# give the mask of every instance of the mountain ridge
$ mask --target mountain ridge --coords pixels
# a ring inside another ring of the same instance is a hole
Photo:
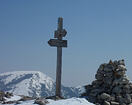
[[[56,85],[54,80],[48,76],[43,73],[39,71],[12,71],[14,72],[10,72],[2,73],[0,75],[0,81],[1,87],[0,85],[0,90],[5,91],[7,91],[13,93],[17,95],[23,95],[35,97],[39,97],[44,96],[44,97],[51,96],[55,95],[55,85]],[[66,87],[62,85],[62,96],[66,98],[74,97],[78,97],[80,93],[80,88],[68,87]]]

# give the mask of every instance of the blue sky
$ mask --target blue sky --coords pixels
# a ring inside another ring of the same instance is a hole
[[[107,62],[111,59],[114,60],[125,59],[126,65],[128,70],[127,73],[130,79],[132,79],[132,30],[132,0],[0,0],[0,72],[13,71],[27,70],[31,70],[40,71],[48,75],[53,78],[55,78],[56,66],[56,48],[51,48],[47,43],[48,40],[54,36],[54,31],[57,27],[57,18],[60,16],[64,18],[64,27],[67,31],[67,35],[64,39],[68,39],[68,48],[63,48],[63,69],[62,80],[64,85],[69,86],[74,86],[83,85],[89,83],[94,80],[94,76],[98,68],[101,63]]]

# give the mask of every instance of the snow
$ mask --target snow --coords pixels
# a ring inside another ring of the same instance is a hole
[[[6,85],[4,86],[8,86],[8,83],[11,87],[10,86],[10,90],[8,90],[9,92],[19,95],[23,95],[30,96],[31,93],[32,95],[35,91],[36,93],[35,95],[39,97],[42,91],[41,92],[42,86],[41,88],[42,84],[44,84],[46,89],[50,91],[54,90],[53,89],[54,83],[55,83],[53,79],[42,73],[38,71],[16,71],[12,72],[8,72],[0,74],[1,79],[2,77],[6,77],[0,80]],[[14,85],[11,85],[9,84],[13,84]]]
[[[44,81],[50,83],[48,82],[55,81],[53,79],[38,71],[15,71],[11,72],[8,72],[0,74],[0,76],[7,76],[9,77],[5,79],[5,84],[7,84],[11,82],[12,82],[12,81],[14,78],[17,79],[27,74],[33,74],[34,79],[36,79],[36,77],[40,78],[39,82],[42,83]],[[36,83],[38,82],[37,80]]]
[[[20,104],[18,105],[37,105],[39,104],[34,104],[34,100],[29,100],[31,101],[27,101],[23,102]],[[16,105],[15,103],[14,105]]]
[[[5,98],[6,100],[6,102],[11,101],[16,101],[21,99],[21,97],[19,96],[13,95],[15,96],[13,96],[10,98]]]
[[[69,99],[62,100],[56,101],[52,101],[48,104],[46,105],[95,105],[93,104],[88,102],[86,99],[82,98],[71,98]],[[50,100],[49,99],[49,101],[50,101]]]
[[[123,65],[119,65],[119,67],[118,65],[119,69],[125,69],[127,68]]]
[[[49,99],[48,101],[49,103],[45,105],[94,105],[96,104],[89,103],[86,99],[82,98],[69,98],[71,99],[66,99],[55,101]],[[34,100],[29,100],[31,101],[25,101],[20,103],[19,105],[37,105],[39,104],[34,104]],[[15,104],[5,104],[8,105],[17,105]],[[14,99],[17,98],[19,98],[15,96]]]
[[[17,84],[16,84],[14,89],[8,92],[13,92],[15,94],[28,96],[29,94],[27,93],[32,91],[29,89],[30,85],[29,86],[30,79],[26,79],[21,82]]]
[[[79,90],[79,94],[85,93],[86,91],[86,90],[84,86],[77,86],[79,87],[75,87]]]

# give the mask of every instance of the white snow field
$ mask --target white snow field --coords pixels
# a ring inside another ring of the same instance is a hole
[[[52,101],[48,104],[46,105],[95,105],[93,104],[88,102],[86,99],[82,98],[71,98],[69,99],[62,100],[56,101]]]
[[[95,105],[93,104],[88,102],[86,99],[82,98],[71,98],[69,99],[62,100],[54,101],[49,99],[48,101],[49,103],[45,105]],[[37,105],[39,104],[34,104],[34,100],[29,100],[31,101],[26,101],[22,102],[19,104],[18,105]],[[7,105],[16,105],[18,104],[6,104]],[[18,100],[18,98],[19,97],[15,96],[17,98]],[[5,105],[5,104],[1,104],[1,105]],[[16,99],[15,98],[14,99],[15,101]],[[13,99],[10,100],[14,101],[13,100]],[[9,100],[9,99],[8,98],[8,100]]]
[[[6,98],[5,96],[6,101],[4,102],[12,101],[16,101],[21,99],[21,97],[19,96],[13,95],[15,96],[10,97],[12,98]]]

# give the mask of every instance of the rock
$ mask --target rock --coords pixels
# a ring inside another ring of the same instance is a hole
[[[127,105],[124,103],[120,103],[120,105]]]
[[[104,76],[112,78],[113,74],[113,72],[108,72],[104,74],[106,75]]]
[[[111,101],[111,105],[121,105],[117,102]]]
[[[112,60],[110,60],[109,63],[111,66],[113,64]]]
[[[121,77],[117,79],[114,79],[112,85],[112,86],[123,85],[129,84],[129,82],[128,78],[124,76],[125,77]]]
[[[116,66],[118,66],[118,64],[119,64],[117,60],[116,60],[112,63]]]
[[[111,104],[107,101],[104,101],[104,105],[109,105]]]
[[[16,104],[16,101],[9,101],[5,102],[5,101],[1,104]]]
[[[104,66],[107,64],[101,64],[98,70],[99,71],[103,71],[104,70]]]
[[[128,94],[126,94],[125,97],[125,103],[131,103],[132,101],[131,96]]]
[[[103,80],[103,82],[107,85],[111,85],[113,80],[111,77],[106,76]]]
[[[115,76],[118,77],[124,76],[125,72],[124,70],[117,69],[117,72],[115,72]]]
[[[110,95],[106,93],[102,93],[100,96],[100,99],[105,100],[110,100],[111,98],[111,96]]]
[[[123,93],[131,93],[132,92],[129,85],[124,85],[122,88]]]
[[[94,97],[91,96],[86,98],[92,103],[97,103],[97,99],[98,98]]]
[[[0,101],[3,101],[1,102],[5,101],[5,98],[1,96],[0,97]]]
[[[92,82],[93,87],[94,86],[97,86],[98,85],[98,81],[96,80]]]
[[[113,70],[111,68],[105,67],[104,70],[106,72],[111,72]]]
[[[100,89],[93,89],[92,91],[91,89],[90,95],[96,97],[98,93],[99,94],[100,93]]]
[[[118,69],[126,71],[126,67],[123,65],[118,65]]]
[[[1,102],[5,101],[5,97],[4,99],[5,95],[5,92],[1,91],[0,92],[0,100]]]
[[[18,101],[25,101],[34,99],[34,98],[27,96],[22,96],[22,98]]]
[[[112,92],[116,94],[120,94],[122,91],[121,87],[119,86],[117,86],[113,88]]]
[[[102,104],[97,103],[94,105],[100,105]]]
[[[125,97],[124,99],[121,95],[117,95],[119,96],[116,96],[117,101],[121,104],[125,102]]]
[[[104,75],[100,73],[99,73],[95,75],[95,78],[98,80],[103,80]]]
[[[91,90],[92,89],[92,85],[86,85],[85,88],[87,90]]]
[[[45,105],[49,102],[44,98],[37,98],[34,103],[34,104]]]
[[[4,97],[5,96],[5,92],[1,91],[0,92],[0,96]]]
[[[7,98],[11,98],[9,97],[13,96],[13,94],[8,92],[6,92],[5,97]]]
[[[118,65],[124,65],[125,67],[124,59],[118,61]]]
[[[19,104],[21,104],[21,102],[17,101],[16,100],[16,105]]]

